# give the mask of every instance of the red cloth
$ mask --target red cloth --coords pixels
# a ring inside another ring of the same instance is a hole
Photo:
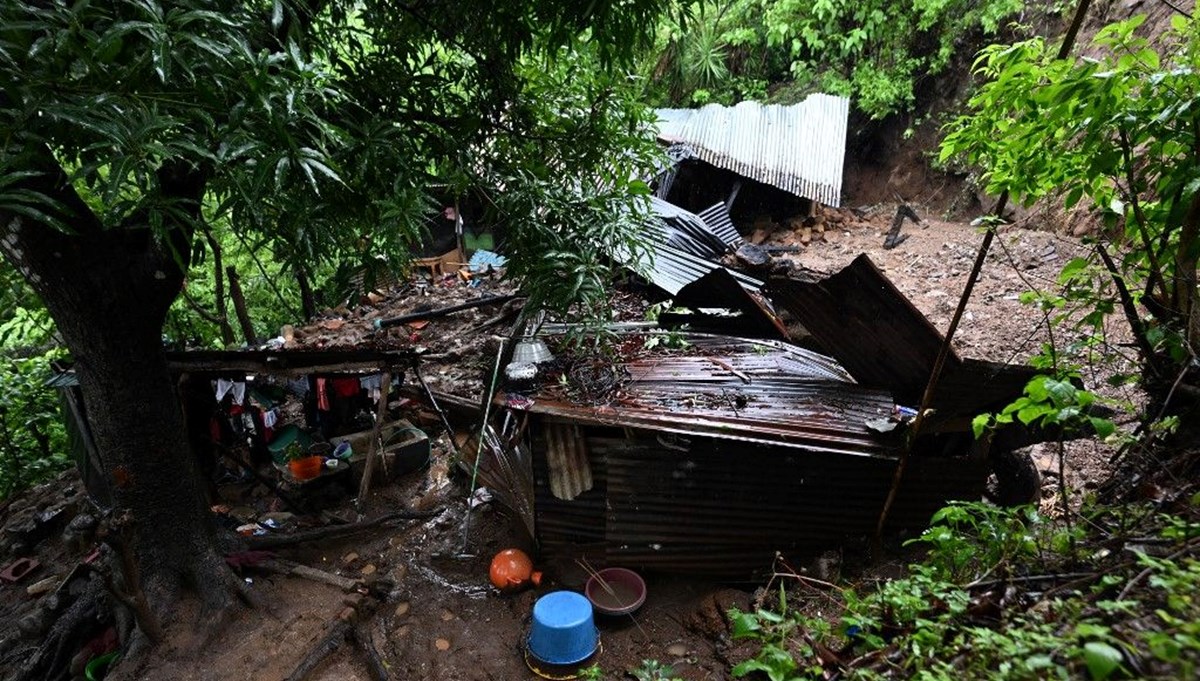
[[[331,408],[326,383],[326,379],[317,377],[316,382],[317,402],[319,411],[330,411]]]
[[[358,378],[334,378],[332,380],[334,393],[339,397],[346,398],[357,396],[361,388],[360,382]]]

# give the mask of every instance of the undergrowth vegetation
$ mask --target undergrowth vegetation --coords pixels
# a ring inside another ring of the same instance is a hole
[[[931,528],[910,543],[928,551],[922,560],[909,566],[905,578],[862,582],[843,589],[799,575],[785,575],[764,594],[753,612],[730,611],[733,636],[756,643],[752,656],[734,667],[734,676],[772,680],[913,678],[922,679],[975,678],[1020,679],[1073,678],[1193,678],[1200,663],[1200,562],[1191,556],[1200,535],[1200,496],[1172,500],[1169,514],[1152,505],[1111,507],[1088,505],[1075,525],[1044,517],[1031,507],[1004,509],[980,503],[954,504],[935,514]]]
[[[48,314],[15,279],[11,281],[0,272],[5,284],[0,294],[0,300],[9,311],[5,319],[0,320],[0,501],[23,489],[51,478],[71,462],[66,450],[66,436],[55,391],[45,385],[53,373],[51,363],[63,357],[63,352],[51,344],[52,326]]]

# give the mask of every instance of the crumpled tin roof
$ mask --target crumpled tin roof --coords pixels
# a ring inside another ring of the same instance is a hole
[[[716,258],[730,250],[730,245],[719,235],[708,227],[704,220],[697,215],[656,197],[650,197],[652,213],[661,224],[660,229],[652,229],[657,242],[666,244],[702,258]]]
[[[553,386],[534,395],[532,401],[507,404],[509,408],[567,420],[574,423],[639,428],[660,432],[863,456],[892,458],[892,446],[868,427],[866,422],[891,416],[894,403],[886,391],[857,386],[833,359],[790,344],[767,340],[685,333],[692,354],[652,354],[619,362],[630,379],[609,404],[599,406],[580,404],[557,395]]]
[[[659,109],[658,138],[666,142],[687,144],[700,160],[799,196],[833,206],[839,206],[844,161],[849,102],[847,98],[817,93],[794,105],[765,105],[750,101],[741,102],[731,108],[711,103],[699,109]]]

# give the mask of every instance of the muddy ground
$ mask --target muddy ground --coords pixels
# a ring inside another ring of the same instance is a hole
[[[436,515],[345,539],[279,551],[281,557],[347,577],[381,581],[381,604],[361,627],[394,679],[533,679],[521,653],[534,599],[554,589],[581,589],[588,572],[580,565],[538,565],[548,573],[540,588],[504,596],[488,584],[488,566],[495,552],[513,546],[529,548],[516,522],[494,501],[467,512],[467,481],[447,470],[448,446],[443,438],[434,444],[434,463],[427,469],[401,478],[372,494],[367,516],[416,507],[436,511]],[[248,679],[271,681],[287,678],[354,598],[333,586],[293,576],[278,576],[247,568],[242,575],[260,606],[238,611],[215,638],[203,643],[189,631],[197,613],[186,610],[176,613],[172,637],[149,667],[119,670],[127,679]],[[749,608],[763,583],[722,584],[664,575],[646,575],[649,597],[635,616],[600,622],[602,650],[595,662],[609,679],[625,678],[646,659],[669,664],[677,677],[689,680],[730,678],[728,669],[750,651],[730,640],[724,613],[729,607]],[[922,224],[903,227],[908,237],[897,249],[881,248],[895,206],[881,206],[831,226],[789,257],[802,266],[835,271],[864,251],[939,329],[946,329],[982,236],[970,225],[941,221],[927,214]],[[1064,263],[1084,248],[1074,238],[1010,227],[1001,231],[954,345],[962,355],[998,361],[1023,361],[1048,337],[1044,317],[1017,299],[1024,289],[1051,284]],[[35,609],[39,598],[26,594],[27,585],[53,575],[60,577],[80,558],[54,537],[36,547],[43,566],[28,582],[0,586],[0,615],[8,628],[1,641],[11,652],[21,638],[14,622]],[[864,581],[895,574],[901,555],[880,566],[866,566],[860,554],[850,550],[796,568],[824,578],[842,576]],[[1080,491],[1105,477],[1107,452],[1097,445],[1076,444],[1067,450],[1066,472],[1071,486]],[[363,652],[345,643],[310,678],[330,680],[371,679]],[[1053,506],[1058,466],[1055,449],[1043,446],[1033,453],[1045,475],[1044,505]],[[222,487],[222,502],[231,507],[262,507],[270,501],[243,484]],[[771,234],[768,245],[800,245],[801,234],[788,231]],[[347,518],[354,516],[347,498],[331,510]],[[820,610],[821,595],[812,593],[811,607]],[[56,494],[46,489],[29,497]],[[1059,327],[1060,341],[1070,330]]]

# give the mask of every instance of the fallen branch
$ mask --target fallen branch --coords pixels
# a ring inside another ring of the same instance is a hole
[[[370,487],[373,471],[377,460],[383,456],[379,451],[382,426],[387,417],[387,408],[392,378],[390,371],[385,371],[382,376],[381,390],[375,422],[372,429],[368,446],[364,470],[355,506],[360,515]]]
[[[1140,572],[1124,587],[1115,600],[1119,601],[1124,600],[1131,590],[1138,584],[1150,576],[1154,569],[1154,566],[1149,566]],[[1168,562],[1173,561],[1186,554],[1196,549],[1200,544],[1200,538],[1196,538],[1185,543],[1183,547],[1163,559]]]
[[[363,585],[362,580],[348,578],[301,564],[281,559],[269,559],[260,563],[257,567],[273,573],[300,577],[313,581],[333,586],[347,592],[353,592]]]
[[[749,375],[735,368],[730,364],[722,360],[712,357],[706,357],[707,360],[720,367],[728,371],[735,376],[742,380],[745,384],[750,384],[752,381]]]
[[[485,297],[463,303],[435,309],[410,313],[391,318],[378,320],[374,326],[380,329],[415,321],[431,319],[449,315],[453,313],[491,304],[503,304],[515,299],[516,295],[499,295]]]
[[[1006,584],[1025,583],[1065,580],[1074,580],[1082,578],[1099,578],[1104,573],[1098,572],[1077,572],[1075,573],[1064,573],[1010,577],[972,582],[961,587],[965,590],[995,586]]]
[[[441,511],[440,507],[427,511],[400,511],[386,514],[377,518],[344,525],[325,527],[285,536],[274,536],[268,535],[245,538],[244,545],[253,550],[268,550],[328,539],[345,537],[399,520],[405,520],[429,518],[438,515]]]
[[[366,627],[376,611],[379,602],[373,598],[369,597],[360,601],[355,605],[349,605],[340,611],[329,627],[327,632],[301,661],[292,674],[287,677],[287,681],[304,681],[322,662],[339,649],[344,642],[351,640],[366,655],[369,670],[376,681],[387,681],[389,675],[378,653],[365,635],[356,631],[356,626]]]

